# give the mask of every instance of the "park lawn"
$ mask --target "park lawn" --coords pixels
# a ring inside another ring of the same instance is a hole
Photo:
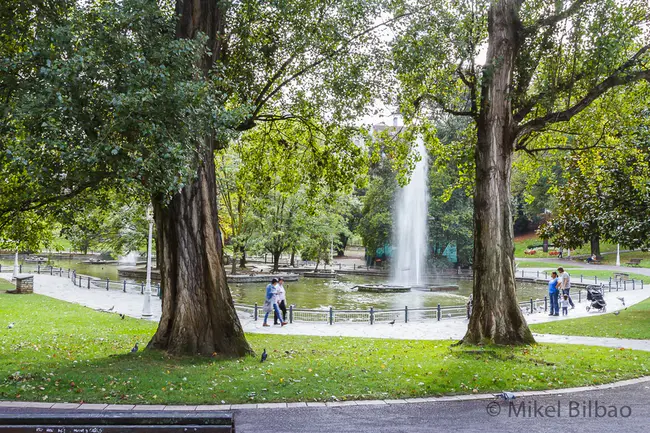
[[[535,235],[524,235],[515,237],[514,241],[515,247],[515,258],[557,258],[557,256],[552,256],[548,253],[544,253],[541,248],[536,250],[536,254],[532,255],[527,255],[523,252],[528,249],[528,246],[535,245],[542,245],[544,241]],[[589,255],[591,251],[589,243],[588,243],[579,248],[571,250],[571,255]],[[611,244],[607,242],[601,242],[600,246],[601,250],[601,253],[607,252],[616,251],[616,244]],[[549,248],[549,251],[556,251],[556,248]],[[566,248],[564,252],[565,258],[567,253]]]
[[[637,339],[650,339],[650,299],[647,299],[622,311],[617,316],[612,313],[602,314],[586,318],[572,319],[562,321],[531,325],[530,327],[533,332],[549,334],[572,335],[602,337],[624,338]]]
[[[637,258],[642,259],[638,267],[650,268],[650,252],[633,251],[631,252],[624,252],[620,253],[620,259],[621,265],[625,266],[625,263],[629,261],[632,258]],[[616,254],[609,254],[602,256],[602,263],[609,265],[616,265]],[[629,266],[630,271],[634,269],[633,266]]]
[[[580,276],[592,278],[594,277],[598,277],[599,282],[608,283],[610,277],[614,278],[615,271],[579,268],[570,268],[566,267],[567,273],[568,271],[571,276],[572,281],[579,282],[580,280]],[[626,272],[629,276],[629,280],[633,279],[639,281],[643,280],[645,284],[650,284],[650,276],[631,272]],[[543,271],[549,274],[557,268],[550,268]],[[627,283],[631,288],[631,280]],[[594,265],[596,268],[598,265]]]
[[[0,400],[150,404],[209,404],[254,402],[327,401],[337,400],[401,398],[450,394],[534,390],[598,384],[650,374],[650,353],[572,345],[538,345],[527,347],[451,347],[452,341],[419,341],[250,334],[246,337],[259,355],[265,347],[269,354],[268,362],[261,364],[257,356],[234,360],[205,357],[172,357],[157,351],[128,352],[136,341],[143,347],[155,331],[156,323],[129,318],[121,320],[117,314],[97,312],[81,306],[37,295],[9,295],[2,292],[0,299]],[[12,322],[15,326],[9,330],[6,325]]]

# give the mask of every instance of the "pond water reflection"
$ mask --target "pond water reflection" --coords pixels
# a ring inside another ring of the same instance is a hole
[[[432,292],[415,289],[405,293],[378,293],[360,292],[351,288],[359,284],[379,284],[386,283],[388,278],[350,275],[340,275],[336,280],[314,279],[301,278],[298,282],[286,282],[287,304],[293,304],[300,308],[325,308],[331,306],[340,309],[367,309],[371,307],[378,309],[400,309],[406,306],[410,308],[435,307],[439,302],[442,306],[461,305],[466,303],[472,290],[472,280],[441,280],[436,282],[440,284],[455,284],[459,286],[459,290],[450,292]],[[256,302],[261,306],[263,302],[266,284],[229,284],[235,302],[252,305]],[[547,292],[546,286],[528,283],[517,283],[517,297],[522,301],[532,298],[542,298]]]

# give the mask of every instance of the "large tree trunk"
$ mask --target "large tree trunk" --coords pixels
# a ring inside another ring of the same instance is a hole
[[[162,314],[159,326],[148,347],[165,350],[175,354],[197,354],[210,355],[215,353],[225,356],[241,356],[253,353],[246,340],[231,297],[223,264],[223,254],[217,216],[216,189],[213,158],[205,157],[199,170],[198,179],[175,195],[167,207],[155,202],[155,213],[159,248],[161,285],[163,289]]]
[[[488,20],[489,35],[486,68],[483,78],[476,155],[476,189],[474,201],[474,237],[475,241],[474,260],[473,310],[464,342],[475,344],[524,344],[535,343],[517,302],[515,288],[513,230],[510,196],[511,161],[514,150],[514,129],[509,92],[512,81],[512,72],[517,49],[517,8],[515,0],[500,0],[491,3]]]
[[[175,354],[197,354],[210,355],[215,353],[224,356],[242,356],[253,353],[246,340],[234,306],[227,282],[223,262],[222,242],[218,225],[216,179],[213,154],[215,141],[209,135],[203,143],[196,144],[199,164],[196,180],[176,194],[166,206],[158,200],[154,200],[154,212],[157,225],[157,249],[163,294],[162,305],[162,315],[157,331],[147,347],[165,350]],[[201,62],[206,75],[220,51],[219,42],[225,19],[224,12],[218,8],[223,3],[206,0],[179,0],[175,9],[180,18],[177,30],[177,38],[194,38],[199,31],[209,36],[207,53]]]

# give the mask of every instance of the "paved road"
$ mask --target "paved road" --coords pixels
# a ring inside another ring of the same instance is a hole
[[[277,409],[234,410],[237,433],[258,433],[263,430],[284,433],[368,433],[427,432],[500,433],[520,432],[531,433],[580,433],[588,431],[614,433],[646,433],[650,431],[650,382],[614,388],[564,394],[516,398],[511,404],[504,402],[495,403],[491,400],[453,401],[413,404],[405,404]],[[18,414],[37,410],[0,407],[0,413]],[[65,410],[55,410],[61,414]]]
[[[501,413],[491,417],[487,412],[488,401],[443,402],[401,405],[328,407],[322,408],[263,409],[235,411],[236,428],[238,433],[258,433],[263,430],[285,433],[324,433],[328,432],[355,433],[439,432],[498,433],[520,432],[533,433],[579,433],[589,431],[615,433],[649,433],[650,426],[650,384],[646,383],[621,388],[562,395],[515,399],[513,408],[518,409],[524,404],[526,415],[520,410],[518,417],[509,413],[509,403],[500,403]],[[596,400],[599,406],[607,406],[611,416],[615,406],[617,417],[596,417],[595,408]],[[540,417],[546,407],[556,408],[560,404],[559,417],[549,410],[549,416]],[[590,400],[592,404],[592,413],[582,409]],[[535,403],[541,409],[535,418]],[[529,406],[531,416],[527,416]]]

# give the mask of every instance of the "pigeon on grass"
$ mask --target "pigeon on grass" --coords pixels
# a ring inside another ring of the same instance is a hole
[[[14,327],[14,322],[11,322],[8,326],[8,327],[6,328],[11,329]]]
[[[261,357],[261,363],[265,362],[268,356],[267,351],[266,353],[266,349],[264,349],[262,354]]]
[[[132,348],[130,352],[133,353],[134,353],[138,352],[139,348],[138,343],[136,342],[134,347]]]

